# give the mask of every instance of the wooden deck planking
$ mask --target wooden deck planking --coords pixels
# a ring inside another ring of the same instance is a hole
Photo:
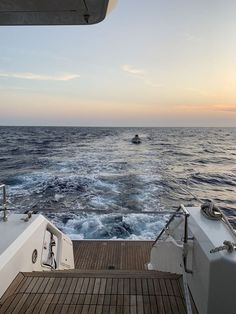
[[[12,295],[8,292],[8,296],[3,298],[4,302],[0,308],[0,313],[99,313],[142,313],[163,313],[167,314],[186,313],[186,311],[179,281],[179,276],[168,274],[167,278],[168,282],[166,285],[162,274],[154,271],[140,271],[133,274],[129,272],[111,270],[108,272],[101,271],[84,273],[76,272],[71,276],[72,272],[50,272],[24,273],[20,275],[24,277],[24,283],[21,289],[15,289]],[[173,281],[175,288],[171,287]],[[46,285],[50,283],[50,288]],[[158,284],[159,289],[155,289]],[[100,277],[96,277],[99,273]]]
[[[109,313],[149,314],[153,313],[174,314],[182,314],[186,313],[186,308],[180,280],[181,276],[154,271],[145,270],[145,265],[149,260],[149,256],[152,242],[148,241],[73,241],[75,265],[76,270],[64,271],[38,272],[30,273],[20,273],[0,300],[0,314],[5,313],[86,313],[93,313],[100,314]]]
[[[124,270],[145,270],[145,265],[149,260],[150,251],[152,246],[152,241],[73,241],[74,253],[75,264],[75,268],[80,269],[97,269],[97,270],[110,268]]]

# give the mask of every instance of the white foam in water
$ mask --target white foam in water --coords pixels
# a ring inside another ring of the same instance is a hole
[[[189,178],[195,194],[201,199],[210,198],[216,201],[219,206],[226,208],[233,215],[235,204],[235,195],[236,178],[235,129],[159,128],[155,129],[111,128],[6,128],[2,127],[1,147],[3,156],[1,160],[0,178],[7,186],[8,198],[11,209],[21,212],[28,210],[35,210],[42,213],[55,222],[58,227],[75,239],[154,239],[165,223],[167,216],[158,214],[154,215],[149,213],[161,210],[168,210],[182,201],[186,206],[194,204],[192,196],[185,194],[175,182],[183,183],[185,179]],[[137,133],[142,139],[142,145],[132,145],[131,138]],[[222,155],[222,151],[227,151],[227,159]]]
[[[156,214],[144,214],[142,213],[138,214],[134,213],[122,215],[120,214],[108,214],[82,213],[78,215],[72,214],[68,215],[57,213],[49,218],[57,225],[57,227],[67,234],[73,239],[117,239],[140,240],[154,240],[160,231],[161,231],[169,217],[169,215]]]

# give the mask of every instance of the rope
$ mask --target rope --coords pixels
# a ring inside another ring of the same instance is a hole
[[[192,195],[201,205],[201,211],[204,215],[206,217],[213,220],[219,220],[221,219],[228,227],[235,237],[236,237],[236,232],[228,220],[227,216],[224,214],[220,208],[216,206],[212,200],[208,200],[208,201],[204,203],[201,199],[192,192],[188,187],[184,188],[185,187],[181,186],[179,182],[172,178],[167,175],[167,179],[168,178],[172,181],[183,191],[188,194]]]
[[[219,209],[214,203],[212,200],[209,200],[201,205],[201,211],[203,215],[209,219],[214,220],[221,220],[223,216]]]
[[[222,243],[225,245],[217,247],[211,250],[210,249],[210,253],[215,253],[225,250],[227,250],[228,254],[229,253],[235,252],[234,251],[236,248],[236,243],[231,242],[231,241],[226,240]]]

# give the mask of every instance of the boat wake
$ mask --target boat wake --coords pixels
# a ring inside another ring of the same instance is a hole
[[[169,214],[157,214],[159,215],[145,213],[117,214],[113,213],[107,214],[87,213],[75,214],[68,214],[58,213],[56,214],[47,214],[48,218],[65,233],[70,235],[71,238],[75,240],[82,239],[117,239],[138,240],[147,239],[154,240],[159,232],[160,232],[169,218]]]
[[[188,182],[192,191],[201,199],[212,199],[229,217],[235,217],[236,159],[236,129],[180,128],[92,128],[0,127],[2,135],[0,139],[0,182],[6,184],[9,198],[9,208],[20,213],[31,210],[47,215],[64,232],[75,238],[94,239],[102,238],[153,239],[164,224],[166,219],[164,215],[155,215],[151,213],[169,210],[183,202],[186,206],[200,205],[193,196],[181,189]],[[137,133],[142,140],[142,145],[133,145],[130,139]]]

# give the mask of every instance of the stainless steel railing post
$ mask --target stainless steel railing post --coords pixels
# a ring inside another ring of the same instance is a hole
[[[6,222],[8,218],[7,217],[7,201],[6,192],[6,188],[5,184],[1,184],[3,185],[0,185],[0,190],[1,188],[3,192],[2,195],[3,201],[2,199],[3,209],[3,221],[5,221]]]

